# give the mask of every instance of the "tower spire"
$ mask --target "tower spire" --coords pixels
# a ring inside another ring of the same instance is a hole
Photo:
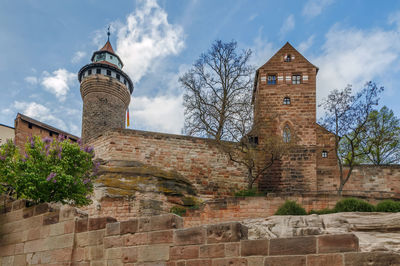
[[[109,41],[110,33],[110,26],[109,24],[107,33],[108,37],[108,41]]]

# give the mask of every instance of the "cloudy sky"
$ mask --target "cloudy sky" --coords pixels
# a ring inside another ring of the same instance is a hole
[[[76,74],[81,67],[89,62],[92,53],[106,43],[106,26],[111,25],[111,43],[125,64],[124,71],[130,75],[135,86],[130,107],[131,124],[130,128],[173,133],[180,133],[183,124],[182,89],[178,83],[178,77],[188,69],[202,52],[206,51],[214,40],[219,39],[225,41],[236,40],[240,49],[253,49],[252,63],[259,67],[282,46],[288,41],[301,52],[314,64],[320,68],[317,83],[318,100],[322,99],[332,89],[352,84],[358,90],[367,80],[372,80],[385,87],[381,102],[393,110],[400,117],[400,1],[392,0],[378,1],[354,0],[308,0],[302,1],[276,0],[122,0],[118,1],[92,0],[73,0],[65,1],[43,0],[2,0],[0,6],[0,124],[12,125],[17,111],[74,134],[80,135],[82,103]]]

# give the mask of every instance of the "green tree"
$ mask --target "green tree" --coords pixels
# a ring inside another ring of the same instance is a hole
[[[10,141],[0,147],[0,187],[2,187],[2,191],[13,197],[26,199],[37,203],[44,202],[60,202],[64,204],[81,205],[86,205],[91,202],[89,195],[93,190],[93,180],[95,179],[98,165],[93,162],[94,152],[92,147],[84,147],[70,141],[61,137],[57,139],[46,138],[42,140],[38,137],[31,137],[25,146],[25,153],[22,157],[14,143]]]
[[[360,151],[366,155],[362,157],[362,163],[367,163],[376,165],[400,163],[400,120],[394,114],[392,110],[384,106],[379,111],[375,110],[370,113],[369,118],[366,124],[366,129],[361,139]]]

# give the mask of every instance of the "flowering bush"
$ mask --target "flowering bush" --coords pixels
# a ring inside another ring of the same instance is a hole
[[[93,186],[92,182],[96,177],[98,165],[93,162],[94,152],[92,147],[84,147],[79,143],[73,143],[60,135],[57,139],[35,137],[31,137],[25,146],[25,155],[20,155],[18,150],[14,143],[10,141],[0,147],[0,185],[1,183],[4,191],[15,197],[31,200],[37,203],[42,202],[60,202],[64,204],[80,205],[88,205],[91,201],[88,195],[93,191]]]

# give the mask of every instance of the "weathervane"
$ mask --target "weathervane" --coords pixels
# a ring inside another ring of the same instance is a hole
[[[109,24],[107,33],[108,37],[108,41],[109,41],[110,33],[110,26]]]

